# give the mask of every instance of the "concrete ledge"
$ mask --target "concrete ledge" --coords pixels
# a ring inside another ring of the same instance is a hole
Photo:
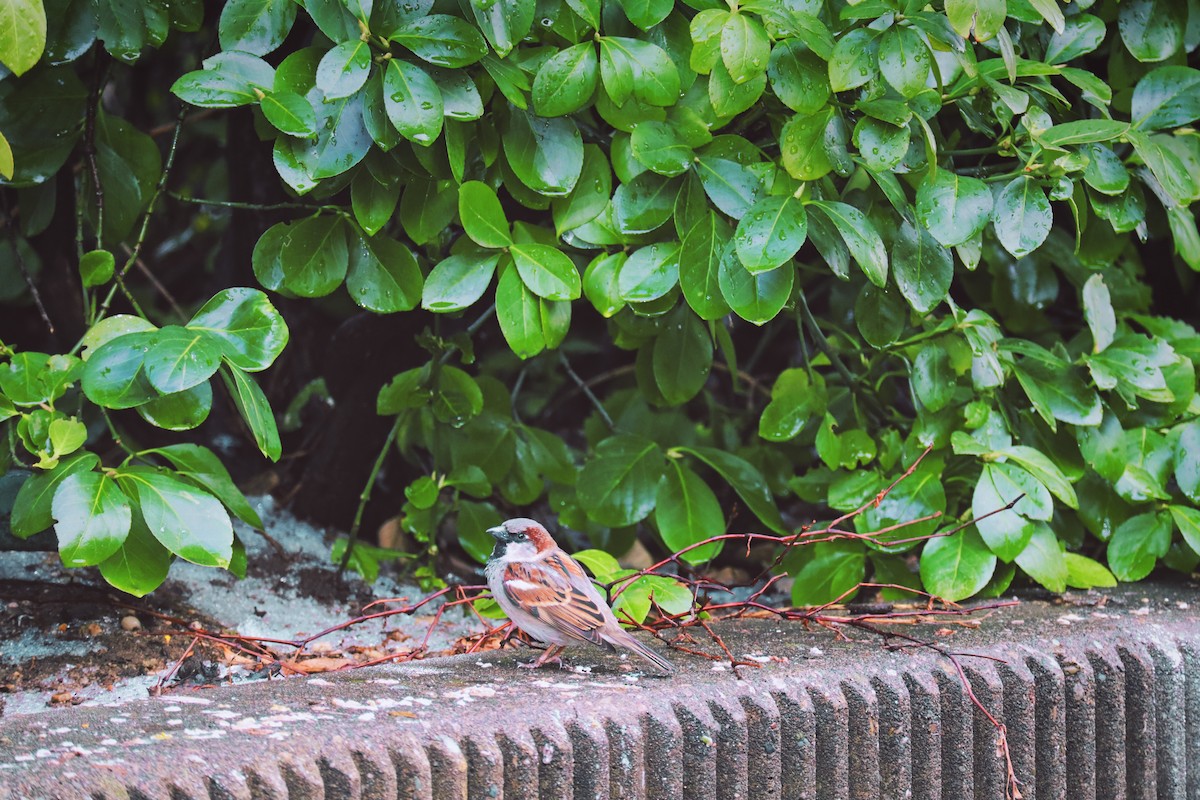
[[[187,690],[116,706],[79,707],[0,719],[0,794],[12,798],[104,798],[144,800],[199,798],[751,798],[1000,800],[1005,797],[1007,769],[998,731],[975,705],[951,662],[927,650],[887,651],[865,632],[845,630],[855,641],[839,641],[836,632],[748,619],[718,628],[735,654],[775,657],[761,668],[736,671],[675,652],[678,676],[662,680],[627,672],[630,664],[596,650],[567,652],[574,665],[594,665],[591,672],[518,670],[528,651],[505,651],[219,689]],[[958,653],[974,697],[1006,728],[1011,758],[1023,798],[1200,798],[1200,625],[1192,589],[1139,586],[1078,604],[1032,601],[991,614],[975,629],[943,618],[899,631],[932,639]]]

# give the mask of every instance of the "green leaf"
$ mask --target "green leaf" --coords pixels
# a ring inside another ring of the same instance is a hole
[[[1032,474],[1012,464],[990,463],[985,465],[974,491],[972,509],[976,527],[992,552],[1008,563],[1024,550],[1034,532],[1034,525],[1031,520],[1049,520],[1053,512],[1049,491]],[[1012,510],[998,511],[1018,497],[1022,497]]]
[[[327,52],[320,62],[316,74],[316,85],[327,99],[343,98],[355,93],[364,85],[370,73],[371,61],[371,49],[369,44],[361,39],[355,39],[341,43]]]
[[[440,421],[459,428],[483,410],[484,397],[476,381],[468,374],[462,370],[449,365],[444,365],[439,372],[433,398],[432,409],[435,417]]]
[[[789,108],[802,115],[810,115],[824,109],[830,95],[827,63],[795,39],[787,39],[777,43],[771,53],[767,73],[773,91],[777,98]]]
[[[720,40],[720,50],[723,63],[735,84],[743,84],[765,72],[770,55],[770,42],[762,24],[756,19],[744,13],[730,13],[722,28]]]
[[[293,224],[279,256],[286,288],[302,297],[321,297],[332,293],[343,281],[346,275],[349,255],[344,225],[341,217],[331,215],[311,217]]]
[[[913,359],[910,375],[910,382],[914,392],[926,410],[936,413],[946,406],[953,397],[956,385],[956,381],[946,349],[936,342],[924,343]]]
[[[680,94],[680,80],[677,68],[665,51],[654,43],[625,37],[603,36],[600,40],[600,59],[601,79],[606,91],[615,104],[622,106],[631,94],[641,103],[654,106],[670,106],[678,102]]]
[[[15,164],[11,145],[6,137],[0,132],[0,177],[7,181],[11,181],[14,176]]]
[[[608,206],[612,190],[612,173],[604,151],[594,144],[586,144],[584,148],[584,157],[580,175],[572,191],[564,198],[556,198],[552,203],[554,221],[559,235],[579,227],[597,218]]]
[[[1096,16],[1081,13],[1066,19],[1061,30],[1056,31],[1047,43],[1044,59],[1048,64],[1064,64],[1097,49],[1103,41],[1107,32],[1106,24]]]
[[[1194,421],[1183,427],[1177,441],[1174,460],[1176,481],[1184,495],[1196,503],[1200,503],[1200,421]]]
[[[263,90],[238,75],[205,69],[186,73],[177,79],[171,87],[171,92],[185,102],[196,106],[210,108],[232,108],[256,103],[260,100],[255,89]]]
[[[841,92],[861,86],[873,77],[878,70],[877,55],[879,44],[876,32],[860,28],[852,30],[843,36],[835,45],[828,65],[830,86],[833,92]]]
[[[1200,554],[1200,510],[1182,505],[1170,505],[1169,509],[1176,526],[1179,530],[1184,540],[1194,553]]]
[[[1145,578],[1153,569],[1158,559],[1166,555],[1169,550],[1172,530],[1171,515],[1165,512],[1151,512],[1132,517],[1121,524],[1114,532],[1108,544],[1107,557],[1109,566],[1115,576],[1122,581],[1136,581]]]
[[[1036,135],[1035,139],[1045,146],[1061,148],[1083,144],[1112,141],[1118,139],[1128,131],[1129,127],[1128,123],[1114,120],[1077,120],[1053,125]]]
[[[852,137],[863,161],[869,168],[877,172],[886,173],[896,168],[904,158],[909,148],[910,132],[907,125],[899,126],[870,117],[864,117],[856,123]]]
[[[227,567],[232,555],[233,534],[229,516],[218,500],[208,493],[163,472],[148,467],[130,466],[117,470],[116,477],[125,492],[136,498],[141,518],[153,536],[172,553],[203,566]]]
[[[1067,506],[1074,509],[1079,507],[1076,492],[1060,467],[1041,451],[1025,445],[1016,445],[999,449],[996,453],[1004,456],[1030,473],[1056,497]]]
[[[671,0],[618,0],[621,7],[629,21],[645,32],[662,22],[669,15],[675,3]]]
[[[150,532],[143,521],[141,513],[133,514],[129,533],[122,545],[115,553],[99,565],[99,570],[106,581],[118,589],[137,597],[144,596],[160,586],[166,579],[173,556]]]
[[[931,55],[927,45],[914,27],[893,26],[884,32],[880,39],[878,58],[880,71],[887,82],[898,92],[906,98],[912,98],[925,90],[930,72]]]
[[[731,217],[739,219],[747,213],[757,199],[762,188],[762,174],[749,165],[740,163],[736,161],[709,155],[701,155],[696,162],[696,171],[707,195],[717,209]]]
[[[51,507],[63,565],[70,567],[92,566],[101,563],[118,550],[129,534],[131,521],[131,508],[128,500],[108,474],[92,471],[78,471],[64,478],[55,491]]]
[[[671,218],[679,190],[680,181],[665,178],[653,172],[646,171],[638,175],[632,181],[619,185],[612,199],[612,215],[613,223],[619,232],[626,234],[648,233],[662,226]]]
[[[79,269],[84,287],[92,287],[104,285],[113,277],[115,270],[115,260],[113,254],[106,250],[94,250],[84,254],[79,263]]]
[[[169,461],[177,471],[178,475],[207,490],[217,497],[228,510],[248,525],[261,531],[264,527],[261,518],[234,483],[226,468],[208,448],[193,444],[181,443],[153,449],[146,452],[161,456]]]
[[[905,220],[897,231],[891,259],[896,283],[901,293],[918,314],[928,314],[947,297],[953,276],[953,261],[949,251],[944,247],[923,227],[918,227]]]
[[[621,252],[599,255],[590,262],[583,275],[583,293],[601,315],[607,319],[611,318],[625,306],[625,301],[621,298],[618,286],[618,278],[619,272],[626,259],[625,254]]]
[[[119,409],[130,408],[143,404],[156,397],[157,393],[148,380],[143,369],[144,358],[156,332],[144,331],[119,336],[108,341],[92,352],[86,363],[82,377],[81,384],[84,394],[93,402],[105,408]]]
[[[952,535],[930,539],[924,545],[920,560],[920,571],[923,584],[926,590],[950,602],[957,602],[975,595],[990,581],[995,570],[997,559],[988,549],[977,531],[972,528],[967,528]]]
[[[424,70],[429,73],[438,87],[443,99],[444,115],[452,120],[467,121],[478,120],[483,114],[482,98],[477,87],[468,70],[450,70],[433,67],[429,67]],[[456,179],[461,180],[457,173]]]
[[[259,449],[269,460],[278,461],[281,454],[281,448],[276,421],[267,399],[253,378],[237,368],[231,367],[222,371],[222,376],[239,412],[249,427]]]
[[[791,118],[783,127],[780,134],[780,143],[783,165],[791,177],[804,181],[813,181],[825,176],[834,168],[825,146],[826,131],[833,118],[833,109],[825,108],[813,114],[799,114]]]
[[[417,180],[406,186],[400,203],[400,219],[405,232],[416,245],[426,244],[435,239],[452,222],[456,208],[457,195],[438,182]]]
[[[634,524],[648,516],[655,508],[657,486],[666,466],[663,452],[653,441],[629,434],[617,434],[604,440],[597,445],[595,453],[583,467],[579,475],[577,492],[580,503],[591,519],[600,524],[610,527],[622,527]]]
[[[766,272],[750,273],[737,258],[735,247],[731,244],[724,249],[718,269],[718,283],[721,294],[725,301],[738,316],[755,325],[762,325],[776,317],[790,298],[795,279],[795,266],[788,264]]]
[[[602,550],[592,549],[587,549],[573,553],[572,557],[586,568],[600,583],[608,583],[619,578],[622,569],[617,559],[610,554]]]
[[[436,66],[450,68],[459,68],[471,65],[487,54],[487,44],[478,30],[464,20],[446,14],[434,14],[412,20],[387,36],[390,40],[406,48],[422,59]]]
[[[819,542],[811,546],[811,556],[795,575],[792,590],[792,603],[798,606],[816,606],[840,600],[844,602],[852,597],[857,586],[864,580],[866,560],[863,547],[859,542],[833,541],[829,542]]]
[[[1044,190],[1029,176],[1021,176],[1008,183],[996,198],[992,214],[997,237],[1006,250],[1018,258],[1024,257],[1035,250],[1044,242],[1050,231],[1054,219]]]
[[[163,395],[137,407],[138,414],[149,423],[165,430],[181,431],[194,429],[206,420],[211,410],[213,394],[211,384],[206,381],[183,391]]]
[[[639,123],[632,133],[630,140],[631,154],[640,162],[653,172],[665,176],[672,177],[686,172],[690,167],[694,158],[694,150],[685,143],[680,132],[674,127],[663,122],[648,121]]]
[[[870,280],[877,286],[882,287],[886,284],[888,269],[888,257],[882,240],[874,226],[863,212],[846,203],[829,201],[812,201],[811,205],[823,212],[828,219],[835,227],[856,261]]]
[[[514,266],[510,265],[501,270],[495,296],[497,318],[502,332],[512,351],[521,359],[529,359],[546,349],[545,333],[543,326],[539,298],[528,289]]]
[[[295,93],[280,90],[264,96],[260,102],[260,106],[266,119],[283,133],[294,136],[307,138],[317,136],[317,118],[312,106],[306,99]]]
[[[664,399],[671,405],[681,404],[696,396],[706,383],[711,369],[713,357],[713,345],[705,324],[684,305],[678,308],[667,318],[665,326],[654,341],[653,358],[653,368],[655,381]]]
[[[351,184],[351,196],[353,213],[358,224],[368,236],[373,236],[381,230],[391,218],[396,208],[402,186],[388,176],[375,177],[370,171],[363,169],[356,174]]]
[[[471,0],[470,6],[476,21],[483,33],[501,58],[506,57],[518,43],[529,34],[536,14],[537,5],[535,0],[511,0],[505,3],[488,2],[490,0]]]
[[[780,373],[771,391],[771,400],[764,409],[759,421],[759,436],[769,441],[782,442],[795,438],[809,421],[823,412],[822,401],[816,388],[810,385],[808,374],[803,369],[791,368]]]
[[[1027,358],[1016,364],[1015,373],[1019,382],[1037,411],[1052,429],[1056,429],[1056,420],[1078,425],[1090,426],[1099,424],[1102,418],[1102,410],[1099,397],[1085,382],[1077,370],[1061,366],[1050,366]]]
[[[444,313],[462,310],[474,304],[483,295],[491,281],[500,257],[499,253],[479,253],[452,256],[438,263],[430,273],[425,282],[422,303],[422,307],[427,310]]]
[[[16,76],[22,76],[40,60],[46,45],[47,19],[41,0],[3,0],[0,4],[0,61]]]
[[[206,332],[177,326],[167,326],[150,335],[150,348],[144,357],[144,371],[149,382],[159,393],[168,394],[183,391],[205,381],[215,373],[221,362],[222,350],[218,342],[209,337]]]
[[[674,243],[660,243],[641,248],[633,253],[622,265],[618,274],[618,290],[622,299],[628,302],[647,302],[659,299],[668,293],[678,283],[680,247]]]
[[[1100,353],[1111,344],[1114,338],[1116,329],[1116,320],[1110,297],[1110,292],[1101,275],[1097,273],[1091,276],[1084,285],[1082,292],[1084,314],[1093,338],[1093,352]]]
[[[350,234],[349,264],[346,287],[350,296],[360,307],[382,314],[413,310],[422,299],[423,277],[412,252],[398,241],[385,236],[365,237],[351,229]]]
[[[547,245],[522,243],[513,245],[510,250],[516,268],[523,282],[535,295],[550,300],[575,300],[581,296],[581,280],[577,269],[572,260],[555,247]]]
[[[759,470],[747,461],[733,454],[713,448],[698,447],[681,447],[677,450],[696,457],[713,469],[730,485],[746,505],[770,530],[782,535],[789,535],[792,531],[785,525],[766,482]],[[581,474],[580,483],[585,481]]]
[[[293,26],[296,15],[297,4],[289,0],[230,0],[222,8],[219,20],[219,40],[222,50],[240,51],[263,56],[275,50],[281,45]]]
[[[992,39],[1003,26],[1006,13],[1006,0],[947,0],[945,8],[948,19],[955,32],[964,39],[973,35],[976,41],[983,42]]]
[[[488,185],[478,181],[469,181],[459,186],[458,203],[460,220],[467,235],[480,246],[492,248],[506,248],[513,243],[507,219],[494,190]]]
[[[791,195],[769,196],[759,199],[739,222],[733,239],[739,259],[749,272],[756,273],[770,270],[789,262],[804,243],[807,235],[807,215],[801,201]]]
[[[729,239],[728,224],[716,213],[708,211],[704,219],[690,229],[682,243],[679,259],[679,281],[685,300],[701,319],[708,321],[720,319],[730,312],[719,285],[719,272],[723,253],[727,250]]]
[[[383,83],[385,108],[389,119],[398,132],[407,139],[420,145],[429,145],[440,135],[443,123],[444,105],[441,93],[436,84],[426,71],[416,65],[397,59],[392,59],[386,62]]]
[[[1134,88],[1131,104],[1131,114],[1136,128],[1147,131],[1155,131],[1179,127],[1200,119],[1200,70],[1184,66],[1165,66],[1154,69],[1141,78]]]
[[[855,529],[862,534],[874,534],[869,542],[872,548],[892,552],[910,549],[917,544],[916,540],[933,533],[942,521],[934,515],[944,514],[946,507],[945,491],[938,474],[933,470],[926,468],[918,470],[891,489],[878,503],[874,504],[855,520]]]
[[[510,116],[503,142],[504,151],[512,171],[523,184],[539,194],[554,197],[567,196],[575,186],[583,168],[583,147],[582,138],[574,121],[562,118],[543,118],[515,110]]]
[[[584,42],[562,50],[545,61],[539,69],[533,83],[532,95],[536,112],[543,117],[556,117],[575,112],[584,107],[592,97],[599,79],[599,65],[595,45],[591,42]]]
[[[456,528],[459,543],[470,556],[480,563],[487,563],[496,540],[486,531],[504,521],[499,512],[489,503],[479,503],[460,499],[457,504],[457,513]],[[578,553],[572,557],[580,558]]]
[[[673,553],[707,539],[725,533],[725,520],[720,504],[709,486],[693,471],[679,459],[671,459],[657,489],[655,507],[655,521],[664,543]],[[680,558],[691,564],[700,564],[710,561],[720,553],[723,542],[714,542],[688,551]]]
[[[74,474],[92,470],[99,465],[99,458],[93,454],[85,451],[72,454],[64,458],[51,470],[37,473],[27,478],[21,485],[13,502],[10,520],[10,529],[17,538],[26,539],[48,528],[53,524],[52,503],[55,493],[64,480]]]
[[[1101,564],[1087,557],[1074,553],[1067,552],[1063,555],[1067,569],[1066,585],[1075,589],[1111,588],[1117,585],[1115,577]]]
[[[1063,550],[1053,531],[1047,524],[1037,523],[1033,535],[1025,549],[1016,558],[1017,565],[1032,578],[1051,592],[1063,592],[1067,586],[1068,568]]]
[[[240,369],[253,372],[263,370],[270,366],[282,352],[289,340],[289,331],[285,321],[263,292],[247,288],[230,288],[217,293],[187,323],[186,329],[204,333],[210,341],[218,342],[224,358]]]
[[[1118,16],[1118,25],[1121,38],[1129,52],[1140,62],[1161,62],[1173,55],[1183,46],[1187,15],[1187,7],[1171,0],[1128,0],[1120,5]]]
[[[950,170],[939,170],[927,179],[918,189],[916,199],[916,211],[919,220],[942,245],[949,246],[958,246],[970,240],[982,231],[991,217],[993,205],[992,194],[980,179],[958,175]]]

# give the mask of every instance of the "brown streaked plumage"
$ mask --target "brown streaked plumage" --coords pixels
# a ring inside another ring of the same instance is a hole
[[[624,630],[581,566],[557,545],[545,528],[532,519],[516,518],[488,530],[498,540],[486,570],[489,585],[498,603],[517,627],[549,647],[533,664],[521,666],[538,667],[556,659],[566,645],[576,642],[587,642],[610,649],[619,646],[630,650],[666,673],[674,672],[667,660]]]

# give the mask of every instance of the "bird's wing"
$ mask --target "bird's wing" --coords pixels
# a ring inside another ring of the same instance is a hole
[[[612,613],[599,599],[599,595],[582,569],[575,561],[565,554],[556,553],[544,559],[533,561],[508,563],[503,574],[504,587],[510,599],[534,617],[571,637],[603,646],[608,646],[598,632],[608,624]]]

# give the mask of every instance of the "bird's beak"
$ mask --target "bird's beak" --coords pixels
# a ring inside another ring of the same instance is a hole
[[[507,535],[507,531],[502,524],[494,527],[487,529],[487,533],[491,535],[498,540],[501,539]]]

